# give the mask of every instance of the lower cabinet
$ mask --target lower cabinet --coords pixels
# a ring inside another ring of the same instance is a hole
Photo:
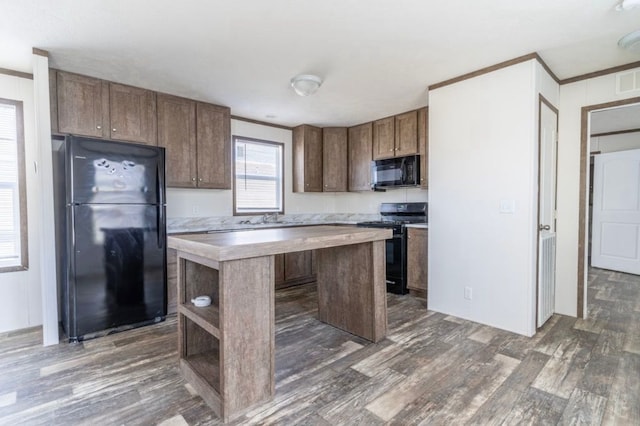
[[[412,295],[427,299],[427,273],[428,229],[408,227],[407,251],[408,255],[407,266],[407,287]]]
[[[278,289],[311,282],[316,281],[315,270],[315,255],[313,250],[304,251],[275,255],[275,288]]]

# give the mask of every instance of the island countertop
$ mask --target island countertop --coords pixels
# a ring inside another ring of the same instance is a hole
[[[303,226],[300,227],[252,230],[206,234],[177,235],[168,237],[168,247],[178,250],[184,251],[217,261],[234,260],[306,250],[319,249],[351,244],[356,244],[388,239],[393,237],[391,229],[349,227],[345,226]]]

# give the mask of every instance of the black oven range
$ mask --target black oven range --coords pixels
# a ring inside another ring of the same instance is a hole
[[[386,228],[393,230],[393,238],[386,240],[386,275],[387,291],[396,294],[404,294],[408,293],[406,280],[407,276],[407,230],[405,225],[410,224],[426,224],[428,220],[427,209],[428,211],[428,203],[424,202],[409,202],[405,203],[382,203],[380,207],[381,221],[360,222],[356,226],[365,227]]]

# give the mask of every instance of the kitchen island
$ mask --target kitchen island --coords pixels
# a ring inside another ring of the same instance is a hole
[[[168,237],[168,247],[177,250],[178,286],[178,324],[180,367],[183,375],[199,394],[224,421],[233,420],[257,405],[273,398],[275,390],[274,255],[305,250],[316,250],[318,297],[318,320],[377,343],[385,337],[387,326],[385,273],[385,240],[391,237],[391,230],[337,226],[301,227],[173,236]],[[190,300],[201,295],[211,296],[212,304],[206,307],[195,307]]]

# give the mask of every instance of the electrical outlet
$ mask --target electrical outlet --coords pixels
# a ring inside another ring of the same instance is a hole
[[[195,205],[193,206],[192,207],[192,213],[193,215],[197,215],[199,211],[198,207]]]
[[[472,288],[470,287],[465,287],[464,290],[464,298],[468,300],[472,300]]]

